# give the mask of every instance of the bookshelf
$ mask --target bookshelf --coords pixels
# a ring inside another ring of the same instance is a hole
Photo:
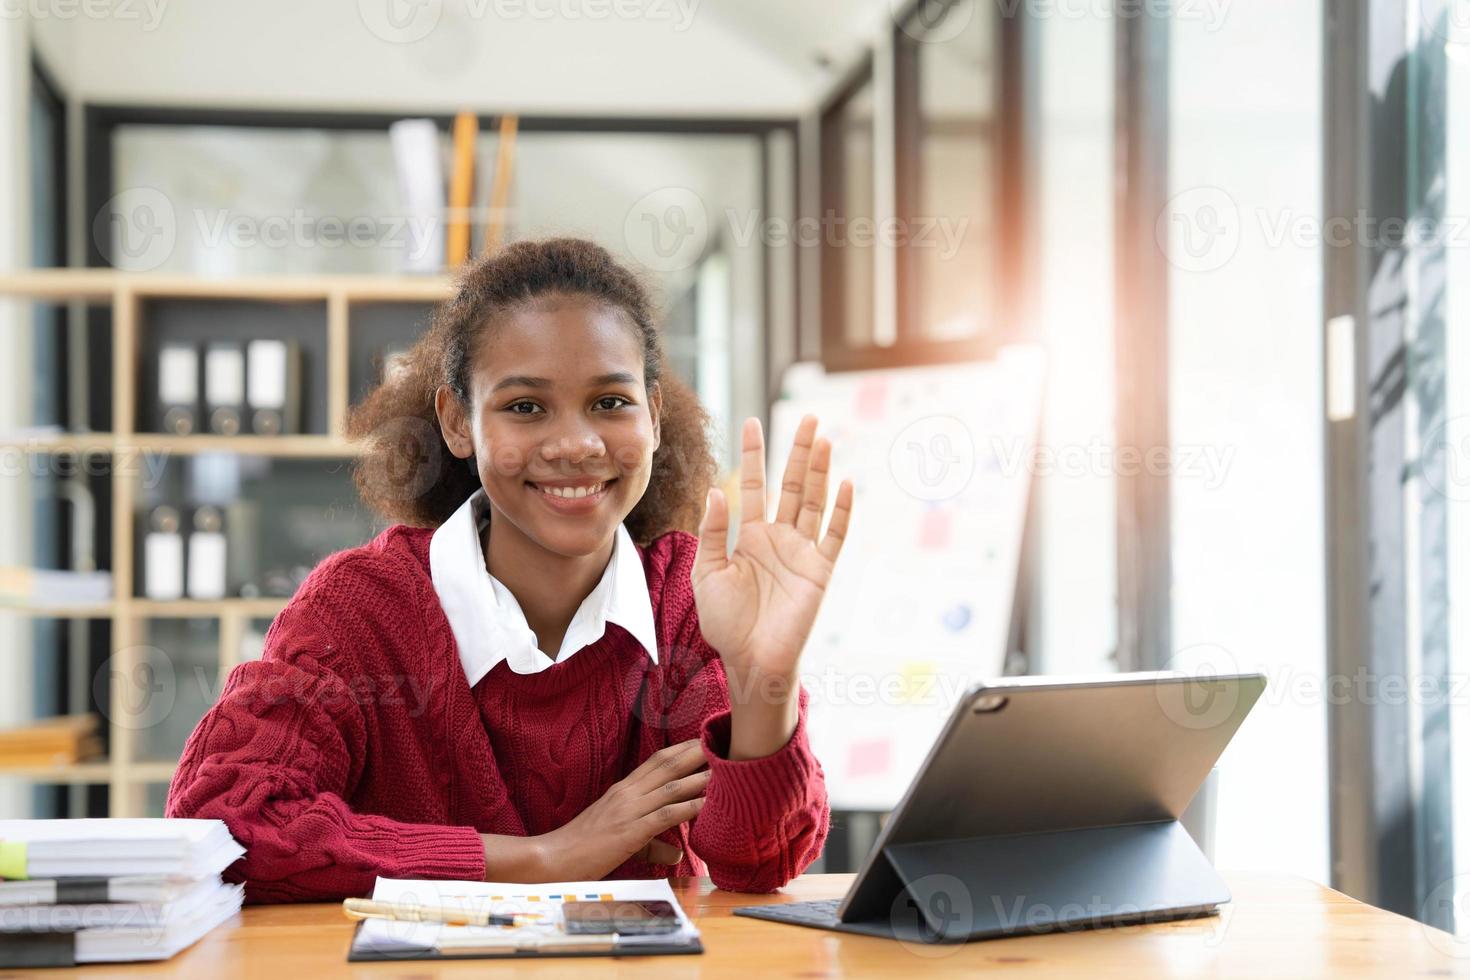
[[[190,456],[205,453],[226,453],[287,459],[351,459],[357,451],[345,435],[350,396],[354,310],[382,304],[434,304],[450,296],[452,282],[446,277],[365,277],[343,276],[212,279],[130,273],[101,269],[49,269],[0,274],[0,299],[107,305],[112,313],[112,432],[0,434],[0,450],[30,454],[110,455],[113,459],[144,453]],[[172,300],[210,300],[324,304],[326,433],[272,436],[167,435],[137,430],[142,321],[147,304]],[[17,767],[0,770],[0,779],[25,779],[37,784],[108,785],[111,816],[140,816],[146,811],[146,788],[170,781],[175,762],[140,758],[138,731],[143,725],[119,681],[142,669],[147,624],[154,619],[208,619],[218,623],[220,681],[239,662],[241,642],[250,621],[273,618],[288,601],[283,598],[154,601],[135,597],[134,570],[138,468],[110,466],[114,597],[111,602],[74,604],[0,604],[0,615],[110,621],[111,629],[110,684],[107,714],[109,758],[70,765]]]

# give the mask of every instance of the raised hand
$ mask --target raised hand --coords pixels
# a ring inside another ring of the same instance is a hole
[[[741,520],[733,552],[726,555],[729,513],[723,492],[712,489],[700,533],[692,579],[700,628],[705,639],[721,657],[729,680],[736,692],[753,693],[770,678],[795,688],[799,660],[847,532],[854,495],[851,480],[840,483],[827,532],[820,535],[827,499],[831,444],[824,438],[815,438],[817,419],[809,414],[799,424],[783,479],[775,520],[766,521],[765,445],[758,419],[748,418],[743,427],[740,488]]]

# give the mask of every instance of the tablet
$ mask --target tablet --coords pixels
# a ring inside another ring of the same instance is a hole
[[[1178,819],[1266,687],[1261,674],[1193,676],[1171,673],[1143,673],[1084,678],[1011,677],[974,686],[961,697],[910,785],[884,825],[847,894],[839,901],[744,907],[737,914],[803,925],[928,942],[945,942],[1208,914],[1231,897],[1223,882]]]

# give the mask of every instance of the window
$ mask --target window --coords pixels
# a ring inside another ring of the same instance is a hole
[[[1032,238],[1026,217],[1030,193],[1026,184],[1024,11],[950,0],[924,0],[894,26],[890,72],[878,72],[869,58],[838,91],[821,114],[822,361],[829,370],[867,369],[952,362],[993,356],[999,346],[1027,332],[1026,272]]]
[[[925,0],[895,34],[896,170],[898,329],[901,339],[956,340],[1002,331],[998,260],[1005,250],[999,232],[999,211],[1007,191],[999,180],[998,122],[999,58],[997,20],[981,15],[986,6]]]
[[[845,91],[841,92],[821,117],[822,198],[821,203],[821,275],[823,354],[871,345],[875,338],[875,251],[871,241],[853,231],[874,223],[876,211],[875,184],[875,102],[871,60],[858,72]]]

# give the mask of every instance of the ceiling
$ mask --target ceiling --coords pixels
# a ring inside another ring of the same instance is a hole
[[[682,115],[794,115],[818,101],[901,0],[337,0],[333,2],[192,0],[138,0],[136,18],[46,19],[32,24],[37,47],[69,93],[90,102],[236,105],[289,108],[515,109],[524,113]]]

